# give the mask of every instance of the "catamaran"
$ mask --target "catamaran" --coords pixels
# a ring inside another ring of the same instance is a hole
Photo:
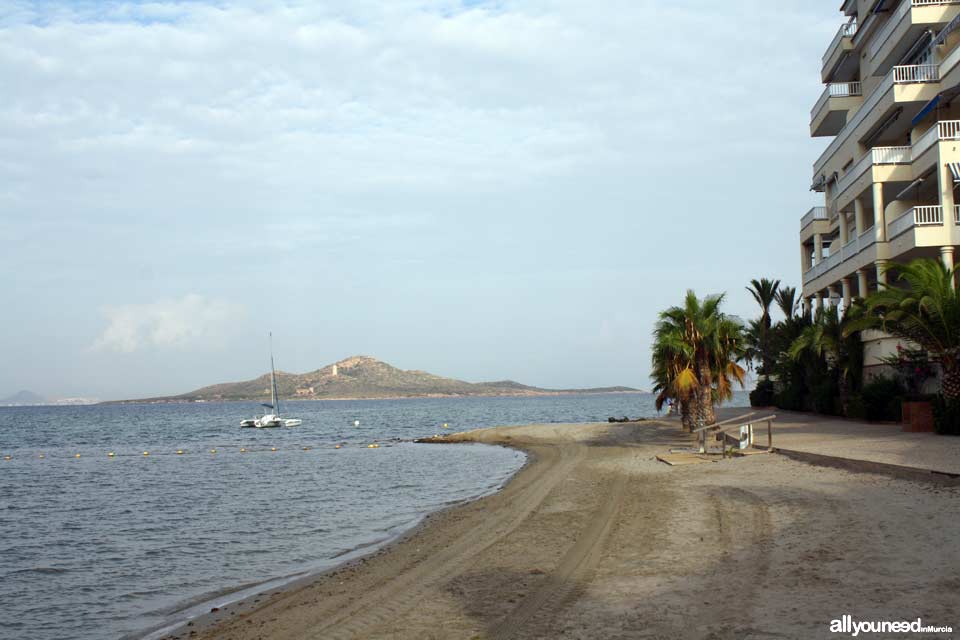
[[[242,420],[240,424],[241,428],[263,428],[294,427],[302,424],[302,420],[295,418],[282,418],[281,416],[279,395],[277,387],[273,353],[272,350],[272,332],[270,338],[271,382],[271,402],[268,404],[264,403],[261,405],[270,411],[259,418]]]

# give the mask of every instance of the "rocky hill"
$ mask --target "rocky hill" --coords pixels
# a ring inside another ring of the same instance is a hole
[[[11,406],[23,406],[40,405],[48,402],[45,398],[31,391],[23,390],[0,400],[0,405]]]
[[[365,399],[411,397],[490,396],[523,396],[586,393],[638,392],[638,390],[625,387],[555,390],[538,388],[510,381],[472,383],[438,376],[422,371],[402,370],[371,357],[354,356],[311,372],[300,374],[277,372],[278,390],[282,398],[320,399]],[[147,399],[153,401],[198,401],[262,399],[270,397],[270,375],[266,374],[252,380],[212,385],[179,396]]]

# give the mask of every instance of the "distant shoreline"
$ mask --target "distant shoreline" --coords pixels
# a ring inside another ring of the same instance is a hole
[[[640,390],[608,390],[602,391],[572,390],[565,391],[482,394],[431,394],[392,396],[296,397],[281,398],[282,402],[357,401],[439,399],[496,398],[549,397],[588,395],[649,395],[650,391]],[[269,401],[269,397],[201,399],[173,397],[169,398],[153,398],[101,401],[98,405],[133,404],[215,404],[257,402]]]

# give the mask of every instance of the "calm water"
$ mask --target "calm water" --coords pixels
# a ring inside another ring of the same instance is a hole
[[[304,419],[301,428],[240,431],[238,420],[256,414],[255,403],[0,408],[0,457],[0,494],[0,638],[63,639],[122,638],[190,614],[190,605],[226,597],[226,592],[309,570],[322,569],[381,544],[417,523],[426,513],[458,501],[495,491],[524,463],[524,455],[508,449],[480,445],[432,446],[400,441],[443,432],[443,422],[455,430],[503,424],[597,421],[612,415],[654,415],[651,396],[630,394],[525,398],[486,398],[303,402],[288,402],[284,414]],[[365,447],[379,440],[379,450]]]

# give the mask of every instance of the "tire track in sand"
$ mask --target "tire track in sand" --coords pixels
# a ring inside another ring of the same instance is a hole
[[[395,577],[387,583],[338,609],[323,623],[313,628],[308,638],[337,640],[368,636],[377,627],[389,625],[422,598],[424,594],[436,585],[445,583],[466,569],[475,557],[515,530],[528,519],[560,482],[567,478],[584,457],[584,446],[575,444],[535,448],[546,459],[544,472],[528,479],[513,498],[509,509],[496,510],[464,536],[445,549],[439,550],[427,559]],[[555,457],[559,459],[552,463],[548,460]]]
[[[496,640],[502,640],[513,637],[532,618],[540,613],[563,608],[578,591],[583,589],[600,560],[605,546],[614,525],[623,497],[627,480],[625,473],[619,474],[597,491],[597,495],[605,495],[606,499],[590,518],[590,523],[560,561],[555,570],[549,574],[543,585],[529,595],[510,613],[491,630],[490,637]]]

